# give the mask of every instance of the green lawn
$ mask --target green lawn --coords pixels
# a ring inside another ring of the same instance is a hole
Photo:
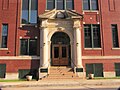
[[[27,80],[23,79],[17,80],[18,79],[14,80],[8,80],[0,79],[0,82],[18,82],[25,81]]]
[[[103,77],[94,77],[94,79],[120,79],[120,77],[107,77],[109,78],[105,77],[107,78]]]

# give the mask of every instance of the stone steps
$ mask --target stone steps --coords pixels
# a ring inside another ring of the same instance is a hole
[[[50,67],[49,71],[50,69],[50,71],[49,75],[47,77],[43,78],[43,80],[56,79],[81,79],[79,77],[75,76],[75,73],[74,73],[72,68],[62,67]]]

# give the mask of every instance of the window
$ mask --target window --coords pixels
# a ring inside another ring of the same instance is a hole
[[[3,24],[2,27],[2,37],[1,48],[7,48],[7,44],[8,34],[8,24]]]
[[[38,4],[37,0],[22,0],[22,24],[30,24],[31,23],[32,24],[37,23],[37,4]]]
[[[67,9],[73,10],[74,4],[73,0],[47,0],[47,10],[51,10],[55,8],[58,10],[62,10]]]
[[[37,55],[37,40],[35,39],[21,39],[20,42],[20,55]]]
[[[55,0],[47,0],[47,9],[50,10],[54,9],[55,7]]]
[[[120,76],[120,63],[115,63],[115,70],[116,76]]]
[[[66,0],[66,8],[72,10],[73,10],[74,5],[73,0]]]
[[[86,64],[86,76],[88,76],[88,74],[94,74],[94,77],[103,77],[103,64],[101,63],[93,63],[89,64]]]
[[[57,6],[56,6],[58,10],[63,10],[64,8],[64,0],[57,0]]]
[[[98,0],[83,0],[83,10],[98,10]]]
[[[116,24],[112,24],[111,26],[112,30],[112,38],[113,46],[114,48],[118,48],[119,46],[118,38],[118,34],[117,25]]]
[[[100,26],[95,24],[96,25],[91,25],[88,24],[84,25],[84,32],[85,44],[85,48],[100,48],[101,46],[100,32]]]

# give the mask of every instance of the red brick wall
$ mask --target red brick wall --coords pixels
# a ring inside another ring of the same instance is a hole
[[[39,61],[41,60],[0,60],[0,64],[6,64],[6,72],[9,73],[17,73],[19,69],[38,69],[39,68],[39,64],[40,62]]]
[[[99,50],[92,50],[94,49],[88,50],[84,49],[84,39],[83,24],[82,27],[81,31],[82,35],[82,55],[85,56],[113,56],[111,55],[119,56],[120,54],[120,50],[113,50],[112,47],[112,39],[111,24],[118,24],[119,42],[119,46],[120,44],[120,5],[119,6],[120,0],[115,0],[114,5],[113,2],[112,4],[113,0],[98,0],[99,2],[99,9],[98,13],[96,12],[85,12],[83,13],[82,8],[82,0],[74,0],[74,7],[75,11],[83,15],[84,17],[82,23],[85,22],[85,24],[97,24],[97,22],[100,22],[101,36],[101,49]],[[35,27],[30,26],[28,27],[21,27],[20,23],[21,11],[21,2],[22,0],[0,0],[0,32],[1,33],[2,27],[1,28],[2,23],[7,23],[9,24],[8,39],[8,50],[0,50],[0,56],[12,56],[19,55],[20,39],[20,37],[27,38],[34,38],[36,35],[38,38],[38,56],[39,54],[39,40],[40,36],[39,29]],[[23,60],[14,61],[10,60],[0,60],[0,63],[6,63],[7,65],[7,71],[9,72],[13,72],[13,71],[17,72],[18,68],[30,68],[30,65],[31,61]],[[113,68],[114,62],[119,62],[119,60],[110,60],[110,62],[107,60],[83,60],[83,64],[88,63],[95,63],[99,62],[104,63],[104,70],[107,71],[111,70],[112,71],[115,69]],[[38,0],[38,15],[39,15],[45,12],[46,6],[46,0]],[[11,65],[18,66],[16,69],[12,67],[14,66]],[[25,63],[25,67],[24,64],[22,67],[23,62]],[[7,5],[9,6],[5,6],[5,5]],[[1,35],[0,33],[0,37],[1,37]],[[10,52],[9,54],[7,53]],[[107,66],[112,66],[110,67]],[[4,1],[4,5],[3,2]],[[4,7],[6,8],[3,8]],[[19,14],[16,14],[17,13]]]
[[[120,63],[120,60],[118,59],[102,59],[104,60],[100,59],[98,59],[94,60],[96,59],[91,59],[87,60],[83,59],[82,61],[84,69],[86,64],[88,64],[92,63],[90,64],[95,63],[102,63],[103,65],[103,71],[106,72],[114,72],[115,70],[115,63]]]

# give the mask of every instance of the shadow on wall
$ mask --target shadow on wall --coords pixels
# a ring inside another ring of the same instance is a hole
[[[30,75],[31,77],[32,75],[32,79],[34,79],[38,80],[39,76],[38,78],[38,73],[40,62],[40,60],[38,60],[32,59],[30,63],[29,61],[30,65],[30,69],[19,69],[19,79],[26,79],[26,76]]]

